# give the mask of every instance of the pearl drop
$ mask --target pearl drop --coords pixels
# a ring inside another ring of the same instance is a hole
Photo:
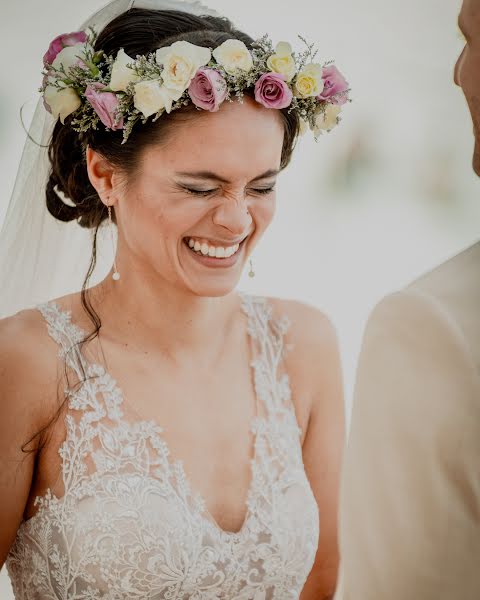
[[[116,281],[118,281],[120,278],[120,273],[116,272],[114,272],[112,276],[112,279]]]

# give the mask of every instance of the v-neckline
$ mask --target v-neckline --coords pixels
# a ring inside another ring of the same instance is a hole
[[[165,451],[165,460],[170,474],[174,473],[177,468],[183,482],[187,487],[189,492],[200,515],[221,537],[235,541],[243,535],[246,530],[251,517],[251,505],[256,484],[256,465],[258,458],[258,424],[267,421],[270,415],[267,405],[263,401],[258,389],[256,371],[259,366],[258,360],[262,358],[263,353],[259,352],[258,358],[254,359],[255,338],[252,333],[254,326],[250,312],[246,307],[246,303],[251,301],[250,295],[244,292],[237,291],[240,303],[240,310],[246,315],[246,330],[249,349],[248,354],[249,372],[253,378],[253,385],[256,411],[254,416],[250,419],[249,430],[253,437],[253,457],[249,458],[249,468],[250,480],[244,502],[245,509],[245,515],[240,528],[236,531],[227,530],[220,526],[208,507],[203,494],[194,488],[185,470],[183,459],[173,457],[168,443],[162,434],[164,427],[155,418],[132,420],[123,420],[121,416],[117,421],[125,423],[129,427],[140,424],[151,425],[155,430],[155,434]],[[60,307],[56,301],[52,300],[46,303],[54,308],[57,313],[63,316],[64,324],[70,329],[68,339],[72,331],[76,339],[83,339],[87,335],[84,329],[72,320],[71,311]],[[103,365],[83,359],[86,364],[93,368],[102,370],[102,375],[117,392],[120,406],[124,403],[125,396],[123,390],[117,381]],[[265,416],[260,415],[258,408],[262,403]]]

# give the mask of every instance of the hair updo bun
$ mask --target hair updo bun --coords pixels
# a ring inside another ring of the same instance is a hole
[[[80,226],[96,229],[109,214],[89,180],[86,165],[85,150],[87,145],[98,152],[128,176],[134,173],[138,163],[138,158],[146,147],[164,140],[177,119],[177,114],[195,110],[195,106],[189,105],[164,116],[156,122],[149,121],[134,128],[127,143],[122,145],[122,130],[108,131],[103,128],[80,133],[70,127],[71,115],[62,126],[60,121],[55,124],[48,152],[51,165],[51,172],[46,188],[46,201],[48,210],[57,220],[65,221],[77,220]],[[107,55],[115,56],[122,47],[129,56],[146,55],[161,47],[169,46],[176,41],[186,41],[201,46],[214,48],[231,38],[242,40],[250,49],[254,40],[246,34],[237,30],[226,17],[198,16],[178,11],[150,10],[133,8],[114,19],[100,32],[95,43],[95,49],[104,51]],[[287,110],[282,110],[285,132],[282,155],[282,168],[289,163],[299,128],[298,117],[294,112],[288,114]]]

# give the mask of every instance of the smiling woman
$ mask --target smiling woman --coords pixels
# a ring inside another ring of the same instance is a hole
[[[282,161],[284,127],[279,112],[269,110],[247,97],[243,103],[229,103],[217,112],[196,111],[180,122],[170,124],[170,131],[161,143],[150,143],[137,158],[138,166],[126,179],[119,178],[116,167],[90,145],[87,151],[87,170],[90,182],[104,199],[104,204],[113,205],[119,232],[117,263],[118,271],[126,274],[142,265],[155,269],[164,278],[201,296],[217,296],[226,294],[234,288],[246,260],[270,223],[274,213],[275,197],[272,189]],[[228,258],[211,260],[210,249],[231,247],[243,242],[236,253]],[[192,239],[200,245],[200,255],[193,253],[184,241]],[[222,266],[227,268],[198,268],[202,266],[209,267]]]
[[[290,45],[257,43],[222,17],[199,14],[198,4],[174,3],[179,10],[163,10],[159,8],[122,10],[91,41],[83,30],[55,38],[45,56],[44,100],[55,121],[48,149],[50,170],[45,192],[48,212],[60,222],[73,221],[94,233],[90,267],[81,290],[20,311],[0,321],[1,468],[0,493],[5,500],[0,517],[0,563],[6,562],[17,599],[78,598],[147,598],[189,600],[319,600],[333,595],[337,572],[336,513],[344,418],[337,340],[328,319],[316,309],[296,301],[255,296],[235,291],[241,273],[274,217],[277,176],[289,163],[303,117],[316,131],[331,122],[345,98],[345,84],[330,67],[302,62],[297,74]],[[90,287],[99,229],[103,223],[118,231],[113,270],[100,282]],[[115,0],[92,20],[119,4]]]

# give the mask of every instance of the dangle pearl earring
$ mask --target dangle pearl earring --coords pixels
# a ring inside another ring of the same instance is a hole
[[[114,239],[113,228],[113,224],[111,214],[111,207],[112,206],[108,205],[108,213],[110,233],[114,260],[113,266],[114,270],[112,277],[113,280],[118,281],[120,278],[120,274],[117,269],[116,260],[116,251]]]
[[[250,266],[250,270],[248,274],[250,278],[251,278],[255,277],[255,273],[253,269],[253,266],[251,258],[249,261]],[[247,215],[251,215],[250,214],[247,208],[246,211]]]
[[[253,269],[253,266],[251,258],[249,262],[250,264],[250,270],[248,274],[250,278],[251,278],[255,277],[255,273]]]

